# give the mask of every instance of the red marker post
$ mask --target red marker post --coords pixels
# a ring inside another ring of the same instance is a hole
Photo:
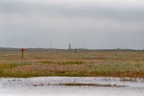
[[[23,59],[24,48],[21,49],[22,55],[22,61]]]

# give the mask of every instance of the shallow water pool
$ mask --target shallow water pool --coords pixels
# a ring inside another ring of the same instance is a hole
[[[144,80],[142,79],[134,79],[124,78],[126,79],[107,77],[36,77],[34,78],[1,78],[0,81],[0,96],[144,96]]]

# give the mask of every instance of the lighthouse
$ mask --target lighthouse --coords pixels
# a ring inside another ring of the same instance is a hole
[[[71,43],[69,43],[69,49],[71,49]]]

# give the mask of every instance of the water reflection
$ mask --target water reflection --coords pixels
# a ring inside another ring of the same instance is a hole
[[[98,77],[36,77],[34,78],[1,78],[0,83],[0,96],[123,96],[144,96],[144,80],[142,79],[136,79],[126,78],[120,79],[122,78]]]

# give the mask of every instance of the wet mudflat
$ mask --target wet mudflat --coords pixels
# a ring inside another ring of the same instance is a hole
[[[121,78],[103,77],[36,77],[34,78],[1,78],[0,81],[0,96],[144,96],[144,79],[125,78]]]

